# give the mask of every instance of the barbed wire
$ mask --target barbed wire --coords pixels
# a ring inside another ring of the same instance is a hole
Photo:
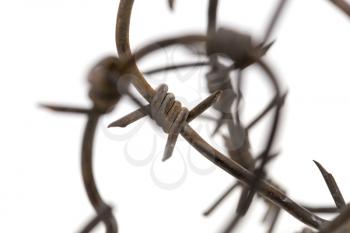
[[[111,208],[103,199],[97,187],[93,171],[93,149],[95,132],[101,117],[110,113],[119,103],[122,96],[128,96],[140,108],[111,123],[108,127],[125,127],[148,115],[168,136],[162,160],[171,159],[177,140],[180,135],[196,150],[214,164],[225,171],[237,180],[203,215],[208,216],[217,208],[230,193],[240,187],[241,193],[235,215],[222,232],[228,233],[233,231],[250,207],[256,194],[265,201],[267,208],[264,220],[268,225],[267,233],[273,232],[282,209],[307,226],[300,232],[338,233],[349,231],[350,211],[334,178],[321,164],[315,161],[328,187],[336,206],[320,206],[312,207],[294,202],[268,174],[266,167],[279,153],[273,151],[279,126],[281,111],[287,95],[280,86],[280,81],[274,73],[271,65],[263,58],[274,42],[268,42],[280,18],[288,0],[280,0],[266,28],[263,39],[260,43],[254,44],[251,36],[230,28],[217,27],[218,0],[209,0],[207,30],[206,34],[188,34],[154,41],[133,52],[130,50],[129,37],[130,21],[134,0],[120,0],[116,25],[116,44],[118,56],[110,56],[103,59],[93,67],[88,77],[90,85],[89,96],[92,103],[91,108],[65,106],[46,104],[41,106],[59,112],[81,114],[88,116],[82,142],[81,169],[85,190],[91,204],[95,208],[96,215],[80,232],[90,232],[100,222],[104,223],[107,233],[118,233],[117,221]],[[206,74],[207,87],[210,95],[189,111],[172,93],[168,93],[168,86],[162,83],[155,91],[143,76],[166,71],[170,72],[174,70],[203,66],[210,68]],[[274,96],[261,112],[256,115],[247,125],[243,125],[240,120],[242,100],[244,93],[244,70],[252,66],[259,66],[264,73],[267,81],[272,87]],[[177,64],[156,68],[143,72],[138,69],[137,62],[155,52],[174,45],[202,47],[206,54],[197,54],[207,60]],[[212,135],[220,133],[223,137],[228,155],[222,154],[202,138],[188,123],[197,118],[211,106],[220,114],[219,118],[201,115],[217,123]],[[257,155],[251,153],[249,131],[265,117],[269,112],[273,113],[269,129],[266,133],[266,141],[262,152]],[[350,16],[350,6],[345,0],[329,0],[340,10]],[[337,213],[335,219],[328,221],[320,217],[315,213]],[[129,89],[130,84],[134,86],[142,97],[149,103],[145,105]],[[227,126],[228,135],[221,134],[222,126]],[[149,161],[156,150],[152,149],[150,155],[142,162]],[[175,0],[168,0],[169,6],[173,11]],[[222,58],[230,61],[230,65],[223,65]],[[232,80],[232,73],[236,74]]]

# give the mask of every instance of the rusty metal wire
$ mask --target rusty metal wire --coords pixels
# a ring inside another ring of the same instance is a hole
[[[91,232],[98,223],[103,222],[108,233],[118,233],[117,222],[110,206],[106,204],[97,187],[93,171],[93,150],[95,131],[101,116],[111,113],[123,95],[129,96],[140,108],[111,123],[108,127],[124,127],[146,116],[150,117],[168,136],[163,158],[163,162],[172,156],[177,139],[181,135],[205,157],[237,180],[203,215],[210,215],[237,186],[242,189],[235,215],[222,232],[232,232],[251,206],[255,194],[264,200],[268,208],[263,219],[268,225],[267,232],[273,233],[282,209],[307,226],[301,232],[313,232],[313,228],[320,233],[329,232],[339,233],[349,230],[350,211],[333,176],[324,169],[320,163],[315,162],[325,180],[337,207],[312,207],[299,204],[288,197],[285,191],[280,188],[267,173],[266,166],[278,155],[273,150],[279,125],[281,111],[287,94],[282,91],[280,80],[275,74],[272,67],[263,57],[273,44],[269,40],[288,0],[280,0],[266,28],[263,39],[259,44],[254,44],[251,36],[230,28],[217,27],[218,0],[209,0],[207,30],[206,34],[188,34],[154,41],[145,45],[135,52],[131,51],[129,40],[130,21],[134,0],[120,0],[116,25],[116,45],[119,57],[111,56],[100,61],[91,71],[88,78],[90,84],[89,97],[92,103],[92,108],[72,107],[45,104],[41,106],[57,112],[81,114],[88,116],[82,142],[81,161],[81,170],[85,190],[91,204],[95,208],[96,215],[80,232]],[[155,91],[143,76],[178,69],[189,68],[198,66],[208,66],[209,70],[205,77],[210,95],[190,111],[175,99],[175,95],[168,92],[168,85],[162,84]],[[272,87],[274,96],[262,111],[245,126],[241,122],[240,107],[244,92],[244,70],[254,65],[262,70],[267,81]],[[193,45],[205,47],[207,61],[187,63],[156,68],[142,73],[138,68],[137,62],[160,49],[166,48],[175,45]],[[211,106],[222,115],[217,119],[211,118],[217,123],[213,134],[219,133],[222,126],[226,126],[229,134],[223,136],[228,155],[222,154],[203,139],[188,123],[197,118]],[[260,155],[253,155],[250,146],[249,131],[269,112],[273,112],[264,148]],[[350,17],[350,7],[344,0],[329,1]],[[149,105],[142,105],[138,98],[129,92],[130,83],[148,101]],[[339,213],[334,220],[328,221],[320,217],[315,213]],[[225,65],[219,60],[223,57],[230,59],[231,64]],[[168,0],[169,8],[174,9],[175,0]],[[236,75],[233,83],[231,76],[235,71]]]

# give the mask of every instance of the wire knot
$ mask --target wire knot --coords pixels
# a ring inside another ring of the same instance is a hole
[[[181,130],[185,124],[188,116],[189,115],[189,111],[186,107],[182,107],[180,102],[175,100],[174,94],[168,92],[168,85],[162,84],[157,88],[156,93],[152,99],[150,106],[150,114],[157,124],[162,128],[165,133],[172,134],[180,134]]]
[[[174,94],[168,92],[168,85],[162,84],[157,89],[149,105],[146,105],[110,124],[109,127],[124,127],[147,115],[148,115],[162,128],[164,132],[168,134],[168,137],[163,157],[162,161],[164,161],[170,158],[172,154],[178,137],[185,125],[193,120],[216,102],[220,96],[222,92],[218,91],[212,94],[189,111],[186,107],[182,107],[181,103],[175,100]]]

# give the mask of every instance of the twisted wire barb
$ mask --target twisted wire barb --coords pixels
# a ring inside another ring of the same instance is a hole
[[[158,87],[155,94],[152,99],[151,104],[144,106],[137,110],[115,121],[108,126],[111,127],[124,127],[140,119],[148,114],[162,128],[165,133],[169,134],[164,153],[162,161],[164,161],[170,158],[172,154],[179,134],[186,123],[188,123],[197,117],[218,100],[221,94],[221,91],[217,91],[200,103],[190,111],[186,108],[181,106],[180,102],[175,100],[175,96],[171,93],[168,93],[168,85],[163,84]]]

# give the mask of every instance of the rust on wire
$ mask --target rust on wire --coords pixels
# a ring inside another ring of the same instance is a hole
[[[267,233],[273,233],[282,210],[287,212],[307,226],[300,232],[337,233],[350,232],[350,209],[346,203],[333,176],[325,170],[321,164],[315,161],[328,187],[336,206],[311,206],[298,203],[289,198],[284,190],[279,187],[268,174],[267,166],[279,153],[273,151],[280,122],[282,108],[288,93],[281,90],[280,80],[275,74],[272,67],[264,57],[274,43],[270,38],[278,23],[287,4],[288,0],[278,0],[276,7],[267,25],[261,43],[254,43],[253,37],[232,28],[217,27],[219,0],[210,0],[208,5],[206,34],[187,34],[153,41],[132,53],[129,42],[130,22],[134,0],[120,0],[116,23],[115,38],[118,56],[109,56],[97,63],[87,78],[90,84],[89,97],[93,105],[90,108],[44,104],[40,106],[56,112],[79,114],[88,116],[82,141],[81,162],[81,169],[85,190],[96,215],[80,232],[85,233],[91,232],[101,221],[104,225],[107,233],[118,233],[118,227],[112,209],[103,199],[97,187],[93,171],[93,148],[97,126],[101,117],[110,113],[120,101],[122,96],[128,96],[139,108],[110,124],[109,127],[125,127],[148,115],[168,136],[162,160],[167,160],[172,156],[177,140],[180,135],[203,156],[237,180],[232,184],[203,215],[208,216],[237,188],[241,189],[239,200],[234,214],[222,232],[227,233],[234,231],[249,209],[255,196],[263,199],[268,208],[262,220],[267,224]],[[205,77],[209,96],[189,111],[183,104],[176,99],[175,94],[169,93],[167,84],[162,84],[155,89],[146,81],[145,76],[186,68],[209,67]],[[272,87],[274,96],[261,111],[245,126],[241,121],[241,106],[244,95],[245,69],[255,65],[263,71],[263,76]],[[137,65],[138,61],[157,51],[174,45],[203,47],[204,54],[200,54],[205,61],[175,64],[170,66],[160,66],[144,72],[140,71]],[[227,150],[227,155],[222,154],[203,139],[188,123],[197,118],[206,118],[215,122],[214,134],[221,134]],[[270,126],[265,135],[266,140],[262,152],[256,155],[251,151],[249,133],[265,116],[272,112]],[[329,0],[339,9],[350,16],[350,5],[344,0]],[[138,98],[129,92],[129,84],[134,86],[138,92],[149,104],[144,105]],[[220,114],[219,118],[203,115],[206,110],[212,107]],[[327,221],[316,214],[333,213],[339,214],[331,221]],[[174,9],[175,0],[167,0],[170,9]],[[227,127],[228,135],[221,133],[222,127]],[[221,60],[229,60],[229,65]]]

